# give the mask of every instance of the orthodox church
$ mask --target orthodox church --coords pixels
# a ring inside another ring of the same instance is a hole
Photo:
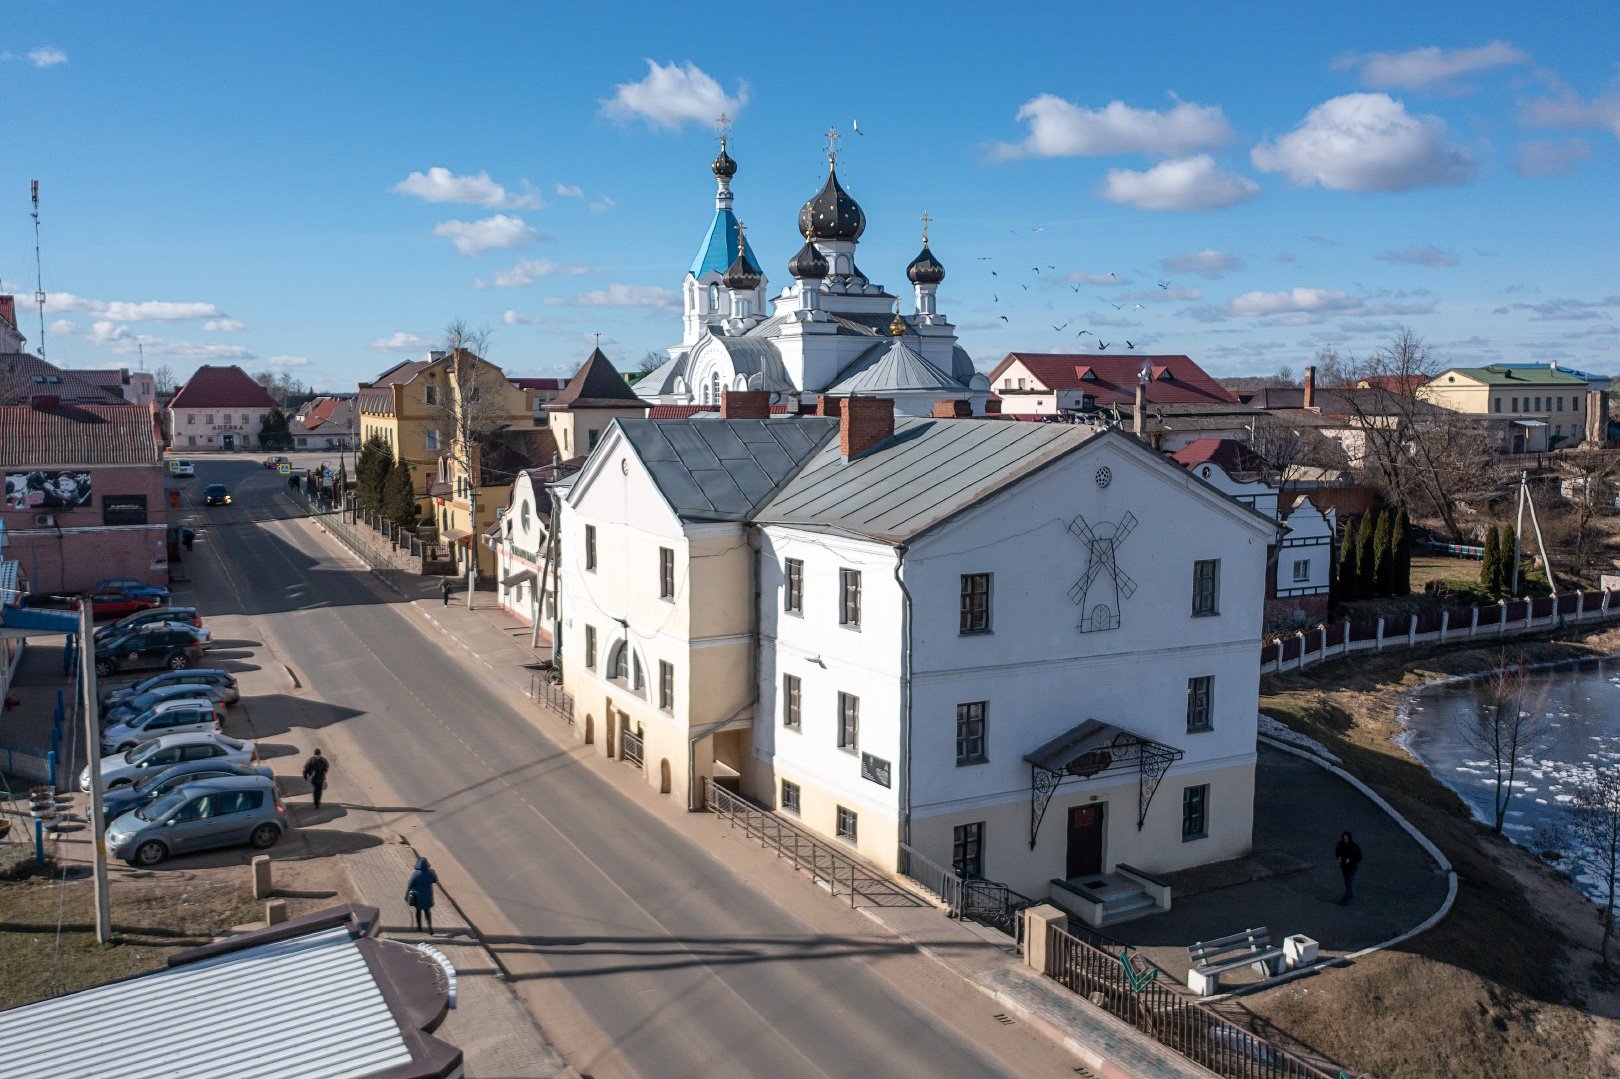
[[[799,210],[798,227],[805,243],[786,265],[792,282],[768,302],[767,278],[734,213],[731,183],[739,168],[723,140],[711,167],[717,182],[714,217],[683,282],[684,317],[682,342],[668,349],[670,360],[637,382],[636,393],[654,404],[719,405],[722,390],[767,390],[776,404],[813,404],[817,394],[879,396],[893,399],[897,414],[927,416],[940,401],[966,402],[974,415],[983,415],[990,385],[958,342],[953,325],[936,309],[936,292],[946,272],[929,248],[926,230],[921,251],[905,270],[914,292],[914,314],[901,315],[899,298],[872,282],[856,264],[857,244],[867,225],[863,210],[838,182],[835,156],[829,153],[829,173],[822,189]]]

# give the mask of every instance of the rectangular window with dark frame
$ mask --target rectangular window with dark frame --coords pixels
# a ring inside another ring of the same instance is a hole
[[[785,728],[798,730],[802,727],[801,710],[801,679],[797,676],[784,674],[782,681],[782,721]]]
[[[952,869],[960,879],[983,879],[983,847],[985,823],[981,821],[955,826],[953,830],[952,857]]]
[[[861,571],[841,568],[839,572],[840,588],[840,625],[859,629],[861,621]]]
[[[674,597],[675,589],[674,551],[666,547],[659,547],[660,582],[660,598],[669,599]]]
[[[585,525],[585,570],[594,572],[597,568],[597,554],[596,529],[594,525]]]
[[[861,774],[862,778],[886,788],[891,786],[891,763],[868,753],[861,753]]]
[[[803,560],[790,558],[784,561],[783,611],[788,614],[803,615]]]
[[[838,838],[853,844],[857,843],[857,815],[854,811],[842,806],[836,806],[836,834]]]
[[[659,693],[661,709],[667,712],[673,712],[674,706],[674,669],[672,664],[667,661],[659,660],[659,666],[660,686]]]
[[[585,665],[588,669],[595,670],[596,664],[597,643],[596,630],[594,626],[587,625],[584,630],[585,638]]]
[[[1188,733],[1210,731],[1213,725],[1212,704],[1213,676],[1201,676],[1188,679],[1187,702],[1187,729]]]
[[[1206,838],[1208,834],[1208,812],[1209,784],[1184,787],[1183,808],[1182,837],[1184,841]]]
[[[986,763],[987,759],[987,702],[979,701],[959,704],[957,708],[956,727],[956,762],[958,766]]]
[[[1309,581],[1310,577],[1310,563],[1309,559],[1298,559],[1293,561],[1292,570],[1292,580],[1296,583],[1304,583]]]
[[[783,811],[797,816],[801,813],[800,789],[799,785],[784,778],[781,782],[781,791],[780,806]]]
[[[991,628],[990,605],[991,574],[987,573],[961,574],[960,620],[959,634],[987,633]]]
[[[859,697],[840,691],[837,696],[838,710],[838,747],[852,753],[858,752],[859,728]]]
[[[1218,591],[1219,559],[1194,561],[1192,612],[1193,616],[1210,616],[1218,614]]]

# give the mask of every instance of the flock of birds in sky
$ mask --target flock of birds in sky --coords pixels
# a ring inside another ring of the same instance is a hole
[[[1129,350],[1137,349],[1137,345],[1129,339],[1114,342],[1106,341],[1090,329],[1081,329],[1076,333],[1077,338],[1092,336],[1098,351],[1105,351],[1122,342],[1124,347]],[[1125,311],[1126,304],[1116,303],[1104,296],[1098,295],[1097,300],[1108,304],[1117,311]],[[1054,332],[1062,332],[1077,320],[1071,318],[1060,323],[1051,324]],[[1081,283],[1065,282],[1073,293],[1078,294],[1082,287]],[[1043,276],[1041,265],[1034,265],[1029,270],[1037,276]],[[1170,282],[1161,280],[1157,282],[1159,289],[1167,291],[1170,287]],[[1138,302],[1131,308],[1132,312],[1146,310],[1145,304]],[[992,289],[992,303],[1001,303],[999,293]],[[998,317],[1002,322],[1012,325],[1009,316],[1001,313]],[[1000,272],[992,268],[989,275],[1001,281]],[[1029,291],[1030,285],[1021,281],[1017,283],[1022,291]],[[993,256],[979,256],[976,261],[993,261]],[[1111,271],[1106,275],[1109,280],[1117,280],[1117,274]],[[1057,272],[1055,265],[1046,265],[1046,271]],[[1044,227],[1037,227],[1030,230],[1036,233],[1042,232]],[[1019,235],[1018,230],[1013,230],[1014,235]]]

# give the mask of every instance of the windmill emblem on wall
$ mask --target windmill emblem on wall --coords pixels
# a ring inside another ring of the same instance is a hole
[[[1119,628],[1122,602],[1133,594],[1137,586],[1136,582],[1118,566],[1116,556],[1118,547],[1135,528],[1138,520],[1128,511],[1117,523],[1103,522],[1093,526],[1080,514],[1069,524],[1069,531],[1088,546],[1088,562],[1082,576],[1068,591],[1069,598],[1082,610],[1078,626],[1082,633]]]

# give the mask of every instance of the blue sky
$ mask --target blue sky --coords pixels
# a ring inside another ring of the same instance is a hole
[[[91,4],[60,1],[11,7],[0,65],[10,91],[8,167],[0,191],[0,280],[31,300],[34,275],[28,180],[41,181],[48,359],[72,367],[144,363],[186,374],[205,361],[286,370],[322,388],[343,388],[439,341],[452,318],[492,329],[490,358],[513,374],[567,374],[588,354],[596,333],[622,367],[679,340],[679,283],[713,213],[714,115],[732,114],[736,207],[774,288],[787,283],[798,209],[825,177],[824,131],[841,132],[840,177],[869,217],[859,265],[911,305],[903,268],[918,251],[924,210],[946,275],[938,304],[984,369],[1010,351],[1091,351],[1090,329],[1116,349],[1188,354],[1216,374],[1257,374],[1306,363],[1324,345],[1361,356],[1409,325],[1445,363],[1558,360],[1609,373],[1619,368],[1620,16],[1590,4],[1454,4],[828,5],[784,21],[765,8],[730,5],[394,4]],[[38,345],[39,317],[29,302],[21,328]]]

